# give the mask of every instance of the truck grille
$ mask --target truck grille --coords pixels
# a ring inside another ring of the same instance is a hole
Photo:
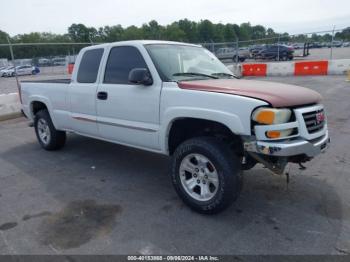
[[[325,125],[325,119],[324,110],[323,109],[319,110],[305,113],[302,114],[305,122],[305,124],[309,134],[312,134],[317,132],[323,129]]]

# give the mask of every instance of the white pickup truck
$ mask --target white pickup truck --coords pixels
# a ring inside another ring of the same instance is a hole
[[[177,192],[186,204],[196,211],[207,214],[216,213],[224,209],[238,197],[242,184],[242,170],[251,169],[258,161],[276,173],[282,174],[288,162],[301,163],[308,161],[326,149],[329,142],[326,119],[320,95],[314,91],[301,87],[276,83],[237,79],[212,53],[200,46],[182,43],[159,41],[128,41],[93,46],[82,49],[78,56],[71,79],[29,82],[21,81],[20,94],[24,114],[33,122],[39,143],[45,150],[56,150],[64,147],[67,131],[111,142],[171,156],[171,178]]]

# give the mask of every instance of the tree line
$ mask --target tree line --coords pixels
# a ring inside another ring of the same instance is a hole
[[[230,23],[225,24],[221,23],[213,23],[208,20],[203,20],[199,22],[191,21],[187,19],[183,19],[167,25],[160,25],[157,21],[153,20],[139,27],[135,26],[123,27],[120,25],[99,27],[101,28],[88,27],[83,24],[73,24],[67,29],[67,33],[63,34],[43,33],[35,32],[27,34],[21,34],[11,37],[5,32],[0,30],[0,44],[4,44],[8,43],[7,38],[13,43],[99,43],[140,39],[149,39],[179,41],[193,43],[216,43],[220,42],[253,41],[239,44],[241,45],[271,43],[276,43],[278,38],[283,42],[331,41],[332,37],[330,33],[321,35],[315,34],[311,36],[303,35],[291,36],[287,33],[277,33],[271,28],[267,28],[261,25],[252,25],[249,23],[236,24]],[[43,57],[75,54],[87,44],[80,45],[52,45],[14,46],[15,58],[24,58]],[[340,32],[338,32],[335,37],[343,40],[350,40],[350,27]],[[0,58],[10,58],[9,47],[0,47]],[[262,41],[257,41],[260,39],[267,39]]]

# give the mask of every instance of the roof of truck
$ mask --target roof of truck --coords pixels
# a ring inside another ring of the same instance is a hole
[[[131,45],[139,44],[143,45],[154,44],[172,44],[193,46],[200,47],[201,45],[187,43],[181,42],[170,41],[154,40],[132,40],[128,41],[121,41],[109,43],[107,43],[96,45],[91,46],[84,48],[87,49],[99,47],[106,47],[108,46],[117,44],[120,45],[133,44]]]

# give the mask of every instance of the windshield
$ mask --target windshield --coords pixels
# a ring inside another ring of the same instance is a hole
[[[213,78],[232,78],[233,76],[231,71],[222,63],[218,60],[216,56],[206,49],[194,46],[169,44],[150,44],[145,46],[149,53],[163,81],[170,81],[193,80]]]

